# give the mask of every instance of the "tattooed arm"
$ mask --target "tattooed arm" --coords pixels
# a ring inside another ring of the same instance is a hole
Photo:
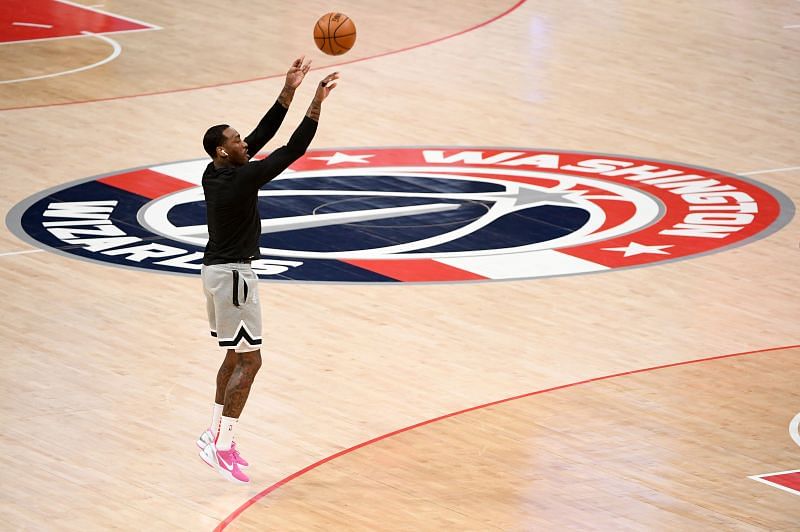
[[[310,70],[311,60],[304,63],[304,56],[295,60],[287,73],[285,84],[277,100],[279,104],[288,109],[292,101],[296,89],[302,82],[305,76]]]
[[[248,145],[248,153],[251,158],[275,135],[287,113],[296,89],[300,85],[310,68],[310,61],[304,63],[304,55],[295,60],[287,73],[285,83],[276,101],[256,127],[244,140]]]
[[[339,78],[339,72],[335,72],[327,76],[319,83],[314,97],[307,111],[305,116],[318,123],[320,117],[322,100],[324,101],[330,93],[332,89],[336,87],[336,83],[335,80]]]
[[[261,187],[279,175],[295,161],[304,155],[316,132],[320,115],[322,102],[326,99],[330,92],[336,85],[335,80],[339,78],[338,72],[327,76],[319,83],[314,97],[305,116],[287,144],[276,150],[261,161],[251,162],[237,170],[254,186]]]

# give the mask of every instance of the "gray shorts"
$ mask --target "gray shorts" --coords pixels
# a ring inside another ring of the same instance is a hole
[[[211,335],[217,338],[220,348],[233,349],[237,352],[247,352],[260,349],[262,342],[262,328],[260,304],[258,298],[258,277],[252,270],[250,264],[242,263],[229,263],[209,266],[203,265],[201,271],[204,292],[206,297],[207,310]]]

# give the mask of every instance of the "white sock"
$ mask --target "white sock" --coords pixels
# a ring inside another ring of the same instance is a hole
[[[223,409],[223,405],[219,404],[215,402],[213,408],[212,421],[210,426],[213,437],[216,438],[219,432],[219,427]]]
[[[236,426],[238,422],[238,418],[222,416],[221,419],[220,430],[216,445],[217,450],[225,451],[230,450],[233,439]]]

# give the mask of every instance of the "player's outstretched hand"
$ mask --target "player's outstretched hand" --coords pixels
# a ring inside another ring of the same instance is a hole
[[[315,99],[321,102],[328,96],[331,90],[335,88],[337,84],[335,80],[339,79],[339,72],[335,72],[325,77],[319,84],[316,91]]]
[[[299,86],[310,69],[311,60],[304,63],[305,56],[302,56],[295,60],[286,75],[286,87],[293,89],[295,89]]]

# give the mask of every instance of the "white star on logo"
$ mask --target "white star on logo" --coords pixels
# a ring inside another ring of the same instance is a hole
[[[624,252],[624,257],[634,256],[641,254],[654,254],[669,255],[670,253],[662,250],[673,247],[673,245],[664,245],[660,246],[648,245],[644,245],[634,242],[630,242],[628,246],[613,248],[602,248],[603,250]]]
[[[327,161],[326,165],[331,165],[346,162],[369,164],[365,159],[367,158],[374,157],[374,155],[367,154],[359,155],[350,155],[343,153],[337,151],[334,155],[321,157],[309,157],[309,159],[319,160],[323,160]]]

